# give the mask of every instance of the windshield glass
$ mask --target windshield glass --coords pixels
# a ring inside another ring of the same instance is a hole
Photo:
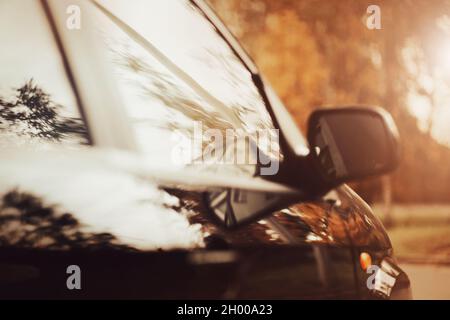
[[[25,146],[31,148],[48,148],[53,144],[73,148],[77,148],[81,145],[89,144],[87,129],[80,115],[76,98],[65,70],[62,59],[44,13],[37,1],[0,1],[0,41],[1,45],[0,64],[1,68],[0,77],[0,151],[5,147]]]
[[[255,144],[264,155],[279,160],[280,156],[278,136],[262,98],[252,79],[252,75],[215,28],[195,5],[186,0],[136,1],[130,7],[125,1],[115,0],[93,1],[98,29],[107,47],[111,64],[117,77],[126,108],[142,151],[151,156],[151,160],[161,163],[182,166],[189,165],[205,170],[244,172],[251,175],[255,173],[256,164],[261,155],[256,152]],[[265,165],[269,162],[265,156]]]

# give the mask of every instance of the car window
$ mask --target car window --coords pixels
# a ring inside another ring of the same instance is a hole
[[[0,147],[4,147],[10,144],[17,145],[27,144],[37,146],[44,145],[43,141],[75,146],[89,143],[86,128],[81,118],[76,99],[69,82],[64,67],[57,45],[39,1],[27,0],[29,1],[0,1],[0,40],[1,46],[0,63],[1,67],[0,78]]]
[[[184,166],[189,165],[199,167],[203,170],[229,170],[253,174],[255,170],[255,159],[250,151],[255,144],[268,155],[278,157],[280,153],[277,134],[262,98],[252,79],[252,75],[212,25],[194,4],[185,0],[151,1],[135,1],[131,7],[124,1],[106,0],[92,2],[99,33],[104,40],[109,54],[110,62],[118,79],[119,88],[142,151],[150,155],[152,160],[160,163]],[[220,148],[214,149],[212,161],[202,161],[206,151],[211,151],[211,142],[216,143],[219,138],[223,138]],[[221,137],[204,138],[212,128]]]

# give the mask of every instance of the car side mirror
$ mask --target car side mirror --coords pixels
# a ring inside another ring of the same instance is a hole
[[[296,194],[286,193],[262,192],[253,190],[227,189],[216,192],[206,192],[203,199],[208,212],[217,225],[227,228],[235,228],[262,218],[278,210],[300,201],[315,199],[343,183],[389,172],[397,167],[400,157],[399,139],[397,129],[393,120],[389,113],[380,108],[356,107],[345,107],[347,108],[320,109],[313,112],[309,118],[307,135],[310,151],[308,155],[298,156],[288,150],[284,150],[285,157],[280,164],[280,170],[276,175],[263,177],[267,180],[285,185],[297,190]]]
[[[321,109],[314,111],[309,118],[307,136],[310,149],[310,158],[313,165],[325,184],[330,188],[345,182],[382,174],[389,172],[396,168],[399,162],[400,155],[398,143],[398,132],[393,120],[389,113],[380,108],[348,107],[347,108]]]

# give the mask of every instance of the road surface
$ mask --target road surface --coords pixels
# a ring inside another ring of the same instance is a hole
[[[450,299],[450,265],[440,265],[418,264],[404,264],[400,263],[400,267],[407,273],[411,281],[413,298],[416,299]]]

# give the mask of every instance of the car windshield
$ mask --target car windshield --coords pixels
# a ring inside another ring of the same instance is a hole
[[[111,65],[117,78],[126,110],[131,121],[141,150],[155,162],[183,166],[189,165],[204,170],[243,172],[253,176],[256,167],[255,146],[268,157],[280,159],[278,136],[263,100],[252,78],[252,74],[198,7],[190,1],[182,0],[150,1],[136,0],[131,7],[126,2],[118,0],[99,0],[92,2],[99,33],[104,40]]]

